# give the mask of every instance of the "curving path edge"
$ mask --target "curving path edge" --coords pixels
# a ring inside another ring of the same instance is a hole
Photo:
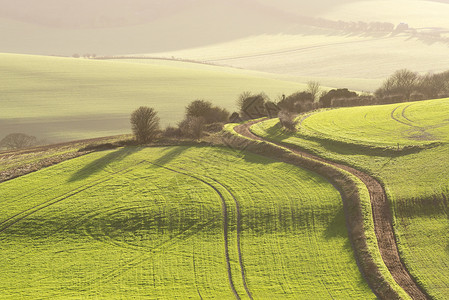
[[[341,170],[347,171],[360,179],[365,185],[369,191],[374,223],[375,232],[379,249],[382,259],[396,282],[412,299],[431,299],[418,285],[408,271],[401,259],[399,253],[394,234],[392,222],[393,219],[385,191],[382,185],[375,179],[369,175],[354,168],[328,160],[322,158],[286,145],[266,140],[254,134],[250,131],[250,127],[255,124],[265,120],[254,120],[234,127],[234,130],[239,134],[253,140],[268,142],[289,150],[295,154],[312,160],[318,162],[329,164]],[[371,288],[375,294],[382,298],[390,299],[393,293],[390,288],[378,282],[370,276],[370,273],[377,270],[371,270],[374,264],[367,264],[359,254],[355,251],[359,267]],[[353,228],[348,228],[350,236],[351,242],[358,245],[363,244],[359,232]],[[360,223],[359,226],[364,227]],[[350,217],[347,214],[346,218]]]

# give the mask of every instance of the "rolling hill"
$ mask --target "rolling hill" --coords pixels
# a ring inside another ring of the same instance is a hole
[[[449,274],[445,264],[449,259],[447,230],[448,224],[448,199],[449,183],[447,175],[449,149],[448,145],[449,129],[449,121],[447,117],[449,98],[380,106],[344,108],[316,113],[303,120],[299,126],[299,131],[293,134],[282,131],[278,120],[274,119],[254,125],[251,130],[256,134],[265,138],[294,147],[305,149],[322,157],[348,165],[364,171],[379,180],[386,190],[392,214],[395,236],[401,257],[413,277],[426,292],[434,299],[446,299],[449,292]],[[326,124],[321,123],[326,118]]]
[[[231,111],[235,109],[235,102],[239,94],[245,91],[265,92],[273,98],[283,93],[291,93],[304,88],[303,84],[290,81],[277,80],[266,74],[241,70],[179,62],[152,62],[144,64],[35,56],[0,54],[0,67],[3,75],[0,81],[0,140],[9,133],[20,132],[35,135],[39,138],[54,141],[61,141],[126,133],[130,132],[129,117],[132,111],[141,106],[152,106],[158,111],[163,125],[175,124],[183,119],[185,106],[193,100],[202,99],[211,100],[217,105],[222,106]]]
[[[276,298],[289,299],[308,298],[333,299],[376,298],[359,272],[349,242],[340,194],[332,185],[320,176],[291,165],[249,153],[242,153],[224,148],[200,147],[131,147],[91,154],[0,184],[1,203],[0,208],[0,263],[2,270],[0,284],[2,296],[30,298],[38,297],[129,298],[197,298],[245,299]],[[274,176],[278,180],[268,185]]]

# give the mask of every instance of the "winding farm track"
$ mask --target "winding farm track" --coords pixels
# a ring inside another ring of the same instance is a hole
[[[393,230],[391,211],[389,205],[385,191],[381,184],[375,179],[367,174],[351,167],[330,161],[303,151],[281,144],[265,140],[249,131],[251,126],[264,120],[256,120],[234,127],[236,132],[248,138],[255,140],[272,143],[287,149],[300,156],[331,165],[339,169],[344,170],[358,177],[366,186],[369,192],[374,222],[375,232],[380,253],[383,260],[388,269],[399,286],[403,288],[412,299],[431,299],[417,284],[411,276],[405,266],[400,257]],[[368,283],[377,295],[381,295],[381,292],[375,290],[372,283]],[[367,273],[361,270],[364,274],[367,278]]]

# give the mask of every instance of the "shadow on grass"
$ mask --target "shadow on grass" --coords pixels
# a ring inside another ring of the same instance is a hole
[[[122,160],[128,156],[133,154],[143,149],[139,147],[126,147],[107,154],[97,159],[86,165],[75,173],[69,178],[68,182],[73,182],[82,180],[86,179],[95,174],[103,170],[110,164],[114,162],[117,162]]]
[[[154,161],[151,162],[155,164],[157,165],[164,166],[180,155],[184,152],[190,147],[202,147],[200,146],[176,146],[168,148],[163,155]]]
[[[336,213],[334,214],[327,227],[324,233],[325,239],[340,238],[348,238],[348,232],[346,227],[345,218],[346,218],[343,207],[340,207]]]
[[[331,140],[324,137],[305,135],[301,134],[301,129],[300,127],[296,133],[286,131],[281,127],[279,123],[277,123],[264,131],[267,133],[268,139],[287,145],[288,144],[285,140],[289,138],[294,137],[317,144],[327,151],[343,155],[366,155],[384,157],[398,157],[421,152],[422,151],[437,146],[438,143],[431,144],[423,146],[400,146],[402,147],[375,145],[367,145],[359,143],[352,143],[343,141]],[[306,148],[296,145],[289,145],[300,150],[307,150]]]

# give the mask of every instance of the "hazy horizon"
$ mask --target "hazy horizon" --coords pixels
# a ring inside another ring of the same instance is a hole
[[[1,0],[0,25],[1,52],[50,55],[64,55],[69,56],[75,53],[95,53],[99,55],[116,55],[173,51],[206,46],[261,35],[291,34],[306,35],[312,30],[316,29],[315,19],[351,22],[389,22],[396,26],[401,22],[408,23],[412,27],[439,28],[439,32],[449,29],[449,23],[445,20],[449,12],[449,1],[413,0],[398,0],[392,1],[372,0],[364,1],[346,0],[340,1],[320,0],[312,2],[287,0],[273,2],[266,0],[168,0],[163,2],[152,0],[105,0],[87,1],[47,0],[35,1],[21,0],[11,1]],[[374,12],[372,6],[380,8]]]

